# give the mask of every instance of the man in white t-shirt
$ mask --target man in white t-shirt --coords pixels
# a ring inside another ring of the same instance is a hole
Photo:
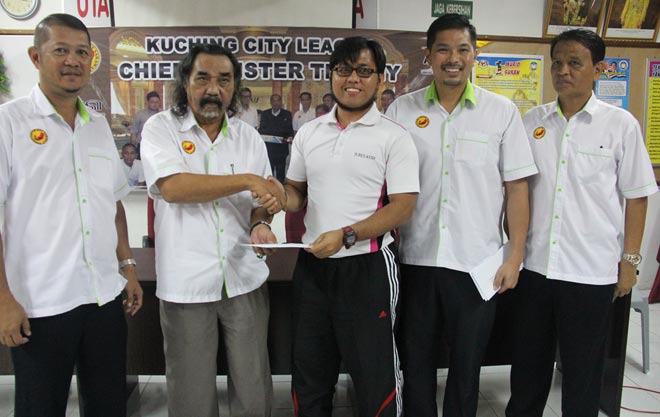
[[[130,143],[123,145],[121,154],[123,163],[122,166],[128,182],[130,186],[142,186],[146,185],[145,180],[144,173],[141,161],[137,159],[138,154],[136,146]]]
[[[301,109],[296,112],[293,117],[293,126],[294,134],[298,131],[303,124],[309,121],[314,119],[316,117],[315,108],[311,107],[312,97],[311,93],[307,92],[302,92],[299,97],[300,99]]]
[[[126,324],[122,309],[122,289],[127,292],[126,311],[134,315],[142,305],[142,292],[135,273],[135,263],[129,246],[125,215],[121,200],[129,191],[109,125],[104,116],[87,108],[78,96],[89,80],[92,55],[89,33],[81,20],[66,14],[52,14],[43,19],[34,30],[34,44],[28,51],[30,59],[39,72],[39,84],[27,95],[0,106],[0,204],[4,212],[4,232],[0,241],[0,344],[10,347],[15,375],[15,393],[14,416],[65,416],[71,380],[75,365],[84,416],[126,417]]]
[[[236,117],[241,120],[252,126],[257,130],[259,126],[259,115],[257,109],[252,106],[252,93],[251,88],[245,87],[241,89],[239,94],[240,100],[235,116]]]
[[[400,241],[402,280],[402,303],[400,343],[404,376],[404,409],[407,416],[436,416],[436,341],[442,328],[450,348],[449,369],[443,404],[443,416],[473,417],[477,414],[480,368],[490,336],[495,314],[497,296],[484,302],[468,273],[487,258],[496,254],[503,245],[502,218],[507,215],[510,251],[496,273],[494,285],[501,293],[516,286],[523,255],[528,221],[527,177],[537,172],[518,110],[511,101],[472,84],[470,78],[476,55],[476,30],[466,17],[447,13],[435,20],[428,29],[425,54],[433,72],[433,81],[429,87],[399,97],[389,106],[387,114],[411,132],[420,157],[420,193],[411,222],[401,227]]]
[[[569,30],[555,37],[551,45],[551,77],[557,100],[530,110],[523,118],[527,134],[540,174],[530,180],[531,218],[523,271],[516,291],[515,336],[512,348],[511,397],[505,413],[509,417],[539,417],[543,414],[551,384],[557,343],[562,364],[562,415],[566,417],[598,417],[606,338],[613,298],[627,296],[636,282],[636,268],[641,260],[640,249],[644,228],[648,196],[657,191],[656,182],[639,124],[632,114],[597,99],[592,90],[604,69],[605,43],[596,33],[586,30]]]
[[[344,363],[356,386],[359,413],[363,416],[400,416],[402,383],[393,331],[397,318],[398,292],[398,270],[396,250],[394,246],[394,229],[408,220],[414,206],[418,188],[418,161],[412,138],[403,128],[381,114],[374,103],[385,69],[385,54],[379,43],[362,37],[349,37],[338,43],[330,59],[332,91],[337,103],[336,110],[303,125],[293,143],[291,162],[286,181],[287,210],[298,211],[307,203],[303,242],[311,246],[300,253],[293,276],[293,358],[292,381],[294,398],[301,416],[330,416],[340,361]]]
[[[229,50],[214,44],[197,44],[179,64],[172,109],[157,114],[148,121],[143,131],[143,159],[149,194],[154,198],[156,216],[155,233],[157,288],[156,294],[160,299],[160,316],[164,339],[168,393],[168,413],[170,417],[204,416],[217,417],[219,412],[216,385],[218,333],[222,331],[228,366],[229,406],[233,416],[270,417],[272,401],[272,385],[267,346],[269,303],[266,282],[269,273],[260,249],[256,255],[245,243],[273,243],[277,240],[270,229],[271,214],[254,199],[253,195],[264,197],[260,200],[277,210],[279,205],[269,195],[278,195],[280,203],[285,198],[280,186],[264,179],[271,173],[264,142],[254,128],[241,120],[227,117],[227,110],[236,108],[242,68]]]

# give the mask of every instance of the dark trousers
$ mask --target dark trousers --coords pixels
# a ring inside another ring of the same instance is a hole
[[[282,143],[266,142],[267,151],[274,177],[284,185],[285,177],[286,159],[289,153],[289,143]]]
[[[401,415],[401,378],[392,325],[396,322],[398,291],[398,269],[394,252],[389,248],[383,248],[379,252],[336,259],[318,259],[304,251],[300,252],[293,278],[293,346],[292,391],[296,417],[331,417],[333,395],[342,359],[354,383],[360,417],[393,417]]]
[[[543,414],[551,384],[557,341],[562,365],[562,417],[594,417],[598,415],[600,391],[604,360],[605,343],[615,285],[587,285],[551,279],[534,272],[523,269],[516,290],[516,319],[512,355],[511,386],[512,395],[506,410],[506,417],[539,417]]]
[[[481,363],[488,344],[496,308],[496,300],[483,301],[468,274],[444,268],[401,265],[402,276],[401,287],[401,322],[399,330],[399,344],[402,355],[402,367],[404,375],[404,415],[414,417],[432,417],[438,415],[436,402],[437,376],[436,368],[438,347],[436,343],[440,330],[444,329],[450,348],[449,369],[443,407],[443,417],[459,417],[476,416]]]
[[[15,405],[14,416],[19,417],[61,417],[65,415],[71,379],[75,364],[84,415],[92,417],[126,417],[126,324],[121,303],[121,296],[113,301],[100,307],[95,304],[82,305],[66,313],[48,317],[30,319],[32,336],[27,344],[11,349],[15,378]]]

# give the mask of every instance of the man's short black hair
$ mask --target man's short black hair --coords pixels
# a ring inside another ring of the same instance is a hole
[[[192,45],[187,55],[183,58],[178,66],[176,81],[173,94],[174,98],[174,105],[171,110],[175,115],[180,116],[185,115],[188,109],[187,84],[189,80],[196,57],[201,53],[219,56],[226,56],[232,64],[234,79],[234,92],[230,103],[225,104],[226,109],[236,112],[236,106],[238,102],[238,98],[242,72],[241,67],[237,59],[230,50],[218,44],[206,43]]]
[[[156,98],[160,99],[160,95],[155,91],[150,91],[146,96],[146,100],[149,101],[150,99],[155,97]]]
[[[476,49],[477,36],[476,29],[465,16],[459,15],[460,14],[448,13],[450,14],[445,14],[437,18],[429,27],[427,31],[427,46],[430,50],[435,41],[437,33],[445,30],[454,29],[467,29],[469,33],[471,42],[474,48]]]
[[[376,66],[377,73],[381,74],[385,73],[386,61],[385,53],[381,45],[377,41],[358,36],[343,39],[337,43],[333,52],[330,58],[330,68],[333,69],[338,65],[343,64],[354,63],[358,61],[360,53],[363,49],[367,49],[372,52]]]
[[[134,149],[137,154],[137,149],[136,145],[135,145],[131,143],[127,143],[122,146],[122,154],[127,148],[131,147],[134,148]]]
[[[312,97],[312,96],[310,92],[305,92],[307,91],[303,92],[299,95],[300,100],[301,98],[302,100],[303,96],[308,96],[311,101]]]
[[[71,15],[63,13],[55,13],[46,17],[37,24],[34,33],[34,46],[38,49],[46,42],[49,40],[49,29],[53,26],[61,26],[84,32],[87,36],[88,44],[91,44],[91,38],[88,30],[84,23],[77,18]]]
[[[393,90],[391,89],[386,89],[380,94],[383,95],[390,95],[394,98],[396,96]]]
[[[592,62],[594,65],[604,60],[606,51],[606,47],[602,38],[598,35],[595,32],[583,29],[573,29],[562,32],[552,39],[551,46],[550,56],[552,60],[555,47],[558,43],[563,42],[574,41],[580,44],[590,51]]]

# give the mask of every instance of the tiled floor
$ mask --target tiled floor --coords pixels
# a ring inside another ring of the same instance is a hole
[[[660,304],[652,304],[650,308],[650,346],[651,370],[647,375],[642,372],[642,355],[640,314],[631,311],[624,385],[640,387],[660,391],[660,328],[653,323],[660,323]],[[509,394],[509,366],[485,367],[482,371],[478,417],[503,417]],[[135,392],[129,400],[136,410],[130,417],[167,417],[165,380],[163,376],[140,376],[140,392]],[[622,406],[644,411],[660,413],[660,395],[632,389],[624,388]],[[293,413],[290,395],[290,376],[273,376],[275,396],[273,417],[292,417]],[[335,398],[335,411],[332,417],[354,417],[348,388],[350,384],[346,375],[341,375]],[[13,377],[0,377],[0,417],[13,417]],[[543,417],[557,417],[561,415],[560,398],[561,375],[557,372]],[[217,383],[220,394],[220,416],[228,416],[226,394],[226,379],[220,376]],[[74,382],[69,400],[68,416],[78,416],[77,395]],[[439,392],[437,402],[441,405],[446,371],[439,371],[438,376]],[[622,410],[621,417],[641,416],[643,414]]]

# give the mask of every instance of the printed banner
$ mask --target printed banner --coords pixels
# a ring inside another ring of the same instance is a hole
[[[646,110],[645,121],[646,145],[652,162],[655,166],[660,164],[660,61],[656,60],[647,60],[648,73],[647,84]]]
[[[630,77],[630,58],[606,58],[604,60],[606,66],[600,78],[596,83],[595,93],[598,98],[615,106],[628,110]]]
[[[481,53],[478,57],[474,73],[474,81],[476,85],[511,99],[517,106],[522,115],[533,107],[541,104],[542,95],[543,67],[543,56]]]

